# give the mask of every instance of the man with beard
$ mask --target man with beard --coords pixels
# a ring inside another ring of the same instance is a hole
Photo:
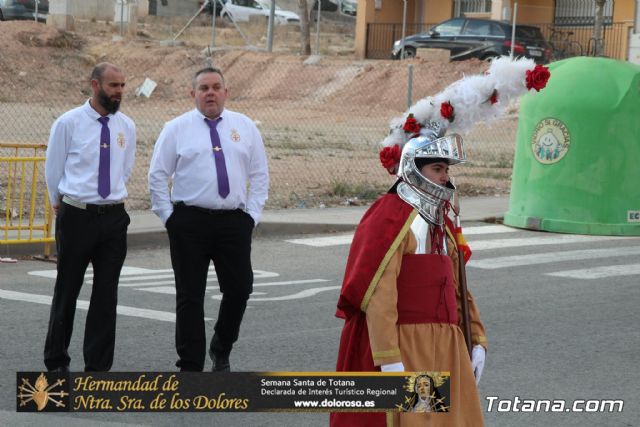
[[[116,324],[117,290],[120,273],[127,252],[126,235],[130,219],[124,208],[124,200],[127,196],[126,184],[132,172],[135,157],[136,135],[134,122],[118,110],[121,102],[125,84],[124,73],[114,64],[102,63],[96,66],[91,75],[92,96],[85,104],[63,114],[52,125],[46,154],[45,175],[51,204],[56,214],[57,273],[44,352],[44,362],[49,371],[68,372],[70,360],[68,349],[72,333],[77,298],[89,263],[93,265],[93,286],[86,323],[83,350],[85,371],[108,371],[113,364]]]

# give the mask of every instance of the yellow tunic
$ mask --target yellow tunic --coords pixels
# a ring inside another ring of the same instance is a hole
[[[462,332],[459,325],[433,323],[423,324],[407,324],[397,325],[397,293],[396,280],[400,272],[403,255],[416,253],[417,242],[412,232],[408,232],[386,267],[370,299],[366,312],[369,337],[375,365],[402,362],[407,371],[451,371],[450,387],[451,407],[449,413],[395,413],[387,417],[387,424],[397,426],[448,426],[455,427],[484,425],[481,407],[472,369]],[[468,302],[473,345],[480,344],[487,347],[484,329],[479,317],[479,313],[472,296],[468,292]],[[455,271],[456,294],[458,302],[458,318],[462,320],[460,304],[460,293],[458,287],[458,258],[454,243],[449,239],[449,253],[452,258]]]

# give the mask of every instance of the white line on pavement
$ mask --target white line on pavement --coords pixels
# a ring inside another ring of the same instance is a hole
[[[533,265],[567,261],[593,259],[624,256],[640,255],[640,246],[629,247],[579,250],[569,251],[551,252],[523,255],[489,258],[478,260],[470,260],[466,265],[470,267],[485,269],[498,269],[518,266]]]
[[[526,247],[551,245],[596,242],[609,240],[626,239],[628,237],[608,236],[596,236],[574,235],[556,235],[547,237],[518,238],[512,239],[501,239],[483,240],[470,242],[470,247],[473,252],[485,250],[499,249],[521,247]]]
[[[472,251],[529,246],[547,245],[573,243],[578,243],[608,240],[621,239],[626,237],[609,236],[569,235],[553,235],[552,236],[506,239],[497,239],[474,241],[469,241]],[[350,244],[353,238],[353,233],[340,235],[286,240],[286,242],[316,247],[324,247]],[[474,235],[515,232],[520,230],[510,228],[498,225],[484,226],[470,227],[463,229],[463,234],[468,235]]]
[[[348,234],[331,236],[325,237],[307,238],[303,239],[296,239],[284,240],[290,243],[299,244],[316,247],[324,247],[340,245],[347,245],[351,243],[353,238],[353,233]]]
[[[323,247],[341,245],[346,245],[351,243],[353,238],[353,233],[345,234],[331,236],[284,240],[287,242],[291,243],[317,247]],[[489,225],[485,226],[467,227],[463,229],[463,235],[469,235],[495,234],[502,233],[508,233],[520,231],[519,230],[501,225]]]
[[[625,265],[617,265],[597,267],[585,269],[562,271],[551,273],[546,273],[546,275],[560,277],[578,279],[587,279],[587,280],[621,276],[628,276],[640,274],[640,264],[629,264]]]
[[[121,315],[170,322],[175,322],[175,313],[119,305],[117,307],[117,313]],[[51,305],[52,297],[47,295],[35,294],[3,290],[0,290],[0,298],[9,300],[29,302],[48,305]],[[89,301],[82,300],[78,300],[76,306],[78,308],[84,310],[88,310],[89,305]],[[213,320],[209,318],[205,318],[205,320]]]
[[[172,269],[158,270],[137,267],[123,266],[121,272],[121,276],[135,275],[150,274],[165,273],[172,272]],[[31,271],[26,274],[47,278],[55,279],[57,274],[57,270],[54,269],[50,270],[45,270]],[[89,278],[93,277],[92,268],[88,267],[84,278]]]
[[[473,235],[491,234],[510,233],[517,232],[523,230],[520,230],[502,225],[487,225],[485,226],[463,227],[462,231],[464,236]]]
[[[254,283],[253,287],[274,286],[280,286],[302,284],[329,282],[327,279],[309,279],[307,280],[302,280],[284,281],[276,282]],[[154,282],[146,284],[135,284],[138,286],[150,286],[143,288],[138,288],[134,289],[149,292],[176,295],[175,286],[152,286],[162,282]],[[217,291],[219,286],[206,286],[207,290]],[[253,295],[257,294],[255,291]],[[172,281],[170,284],[174,284]]]
[[[249,302],[268,301],[282,301],[287,300],[300,299],[310,297],[315,295],[321,292],[332,290],[340,289],[342,286],[328,286],[330,287],[313,288],[301,291],[297,293],[289,295],[277,297],[263,298],[254,298],[250,297]],[[220,300],[222,299],[222,295],[214,295],[210,297],[213,299]]]

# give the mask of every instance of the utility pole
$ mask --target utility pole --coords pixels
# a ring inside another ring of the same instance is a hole
[[[299,9],[301,18],[301,55],[308,56],[311,54],[310,38],[309,21],[309,17],[307,4],[307,0],[298,0]]]
[[[594,56],[598,57],[603,55],[604,51],[603,46],[603,25],[604,7],[606,0],[595,0],[596,7],[595,14],[595,19],[592,37],[592,40],[594,44],[593,48],[593,52]]]

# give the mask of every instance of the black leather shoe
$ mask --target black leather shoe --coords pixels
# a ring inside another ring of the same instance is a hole
[[[67,366],[59,366],[59,367],[52,369],[49,370],[49,372],[64,373],[68,373],[69,371],[69,367]]]
[[[209,350],[209,354],[213,362],[212,368],[212,372],[230,372],[230,364],[228,355],[224,356],[215,354],[212,350]]]

